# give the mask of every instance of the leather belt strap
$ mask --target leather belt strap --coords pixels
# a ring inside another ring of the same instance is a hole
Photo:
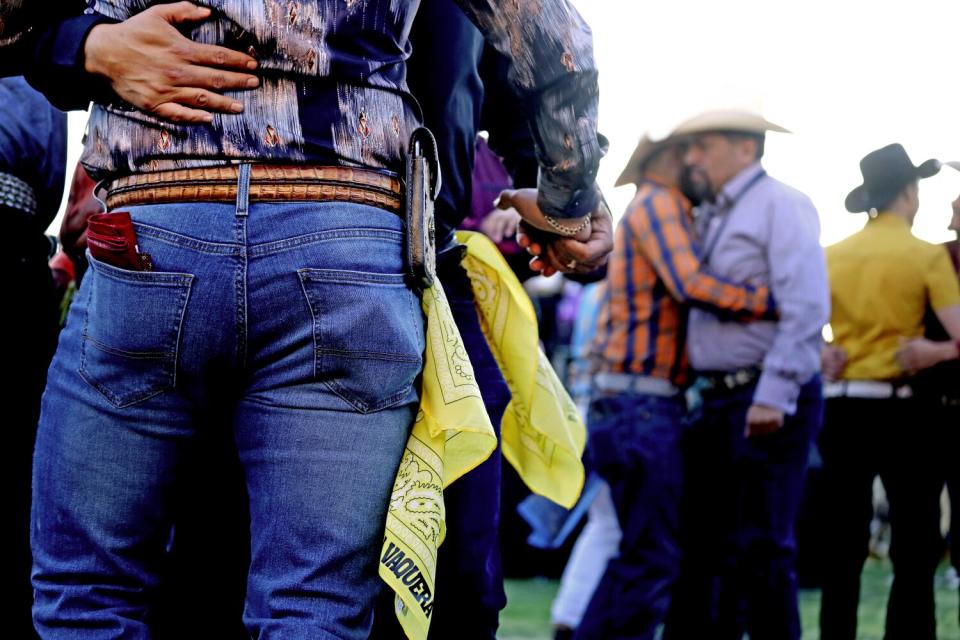
[[[633,393],[641,395],[647,395],[665,397],[673,397],[679,393],[679,389],[668,380],[651,376],[616,373],[598,373],[594,378],[594,385],[597,390],[604,393]]]
[[[699,375],[705,386],[704,391],[714,393],[728,391],[726,392],[734,391],[750,384],[757,380],[761,374],[761,369],[758,367],[748,367],[732,371],[723,371],[699,372]]]
[[[374,206],[402,216],[403,200],[400,179],[374,170],[337,166],[266,165],[253,164],[250,171],[249,201],[340,201]],[[107,205],[110,210],[135,205],[160,204],[182,202],[235,202],[237,197],[239,170],[238,164],[229,166],[182,169],[136,174],[119,178],[108,185]]]

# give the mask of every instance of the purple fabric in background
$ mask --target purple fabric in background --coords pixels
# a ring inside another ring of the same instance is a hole
[[[472,178],[472,187],[471,210],[469,215],[458,227],[465,230],[479,231],[482,222],[494,207],[494,202],[502,190],[513,188],[512,179],[500,159],[490,148],[484,139],[478,136],[475,145],[475,162]],[[522,250],[513,238],[496,244],[504,255],[518,254]]]

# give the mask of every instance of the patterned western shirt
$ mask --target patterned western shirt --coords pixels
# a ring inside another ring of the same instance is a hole
[[[116,101],[98,100],[90,114],[83,162],[96,178],[179,168],[222,165],[236,162],[333,163],[399,172],[409,134],[421,121],[420,110],[406,83],[406,61],[411,52],[408,39],[418,0],[198,0],[214,10],[213,16],[187,34],[195,41],[244,50],[257,58],[261,85],[255,90],[228,93],[245,106],[242,115],[218,114],[210,125],[178,125],[165,122]],[[509,75],[519,103],[525,105],[541,168],[538,186],[541,209],[557,217],[579,217],[591,211],[596,200],[593,184],[605,143],[596,130],[598,92],[590,29],[566,0],[457,0],[461,7],[494,47],[512,60]],[[51,43],[50,36],[40,36],[39,67],[69,67],[82,50],[75,42],[92,28],[88,18],[76,17],[81,27],[49,27],[74,39]],[[95,0],[93,10],[111,20],[123,20],[154,4],[156,0]]]
[[[678,191],[647,174],[617,228],[614,249],[608,268],[606,294],[601,306],[598,331],[593,350],[595,359],[601,371],[656,376],[682,386],[687,380],[686,333],[688,305],[706,308],[730,319],[756,319],[775,316],[774,304],[767,287],[736,284],[713,275],[701,266],[693,247],[690,205]]]

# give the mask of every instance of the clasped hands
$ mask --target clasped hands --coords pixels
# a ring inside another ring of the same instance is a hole
[[[548,277],[558,272],[583,274],[591,272],[604,265],[613,247],[613,222],[612,215],[601,197],[585,226],[574,236],[560,236],[548,222],[537,204],[537,189],[504,190],[498,198],[497,207],[501,209],[513,208],[519,213],[521,220],[517,233],[517,242],[531,255],[530,268]]]

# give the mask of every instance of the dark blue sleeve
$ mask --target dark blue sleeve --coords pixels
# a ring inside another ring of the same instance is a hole
[[[66,144],[67,123],[65,114],[51,106],[44,97],[29,86],[22,77],[0,79],[0,171],[13,175],[32,186],[38,203],[37,217],[42,227],[46,228],[56,215],[63,195],[65,182]]]
[[[408,64],[408,86],[422,108],[425,124],[437,138],[442,179],[442,189],[436,205],[437,247],[441,250],[451,242],[454,230],[470,212],[472,176],[474,164],[474,143],[478,128],[484,89],[480,79],[478,67],[483,45],[482,35],[452,0],[422,0],[410,38],[413,53]]]
[[[533,135],[522,103],[509,82],[509,60],[487,43],[483,52],[480,67],[480,73],[485,91],[480,127],[489,133],[489,146],[501,158],[511,177],[515,188],[537,187],[538,166]]]
[[[92,100],[110,101],[112,94],[106,81],[87,73],[84,68],[84,46],[87,35],[97,25],[114,21],[98,14],[81,14],[64,18],[37,29],[31,40],[28,53],[31,63],[26,72],[27,81],[49,99],[52,104],[63,110],[85,110]]]

